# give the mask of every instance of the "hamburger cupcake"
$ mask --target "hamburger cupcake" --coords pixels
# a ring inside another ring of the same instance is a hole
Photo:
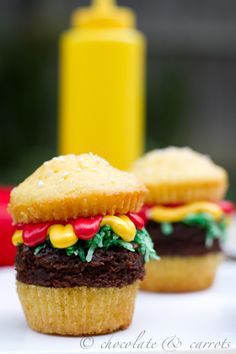
[[[160,263],[153,259],[146,267],[146,275],[141,286],[144,290],[166,292],[176,292],[193,291],[208,288],[213,282],[218,264],[221,258],[221,243],[224,239],[228,213],[232,211],[230,202],[222,202],[228,184],[226,170],[214,164],[210,158],[193,151],[189,148],[183,148],[167,147],[169,148],[152,151],[148,153],[134,164],[132,171],[146,186],[149,192],[146,197],[145,206],[142,210],[142,214],[146,221],[146,228],[154,243],[154,247],[158,249],[158,253],[161,258]]]
[[[13,236],[13,243],[17,246],[16,267],[17,291],[29,326],[36,331],[64,335],[82,335],[108,333],[128,327],[131,321],[134,307],[134,302],[140,279],[144,277],[144,262],[157,257],[153,248],[152,243],[144,227],[143,220],[137,214],[142,205],[146,191],[145,187],[132,175],[114,168],[101,158],[92,154],[58,156],[46,162],[21,184],[12,191],[9,208],[17,229]]]

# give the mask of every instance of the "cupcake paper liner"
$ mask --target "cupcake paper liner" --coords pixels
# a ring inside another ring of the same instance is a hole
[[[149,291],[164,292],[184,292],[201,290],[210,287],[214,280],[217,268],[222,258],[221,253],[210,253],[210,254],[199,256],[163,256],[160,261],[156,260],[153,260],[146,264],[146,275],[141,284],[141,289]]]
[[[55,199],[50,201],[45,201],[39,204],[25,205],[18,205],[20,206],[11,205],[11,212],[14,218],[17,223],[34,223],[46,221],[58,221],[72,219],[79,217],[89,217],[99,215],[104,215],[125,214],[128,212],[138,212],[142,206],[144,198],[145,191],[142,190],[138,191],[128,191],[124,193],[112,194],[98,194],[94,193],[84,198]]]
[[[168,204],[181,202],[185,203],[204,200],[215,201],[220,200],[224,197],[226,189],[226,185],[221,183],[203,183],[186,183],[177,185],[173,184],[174,185],[168,184],[147,186],[149,192],[146,198],[146,204]]]
[[[52,334],[69,335],[75,336],[82,335],[88,335],[108,333],[128,327],[132,319],[134,307],[135,298],[139,284],[138,281],[131,285],[120,288],[91,288],[87,287],[61,288],[43,287],[35,285],[30,285],[17,281],[17,289],[20,300],[28,323],[31,328],[39,332]]]

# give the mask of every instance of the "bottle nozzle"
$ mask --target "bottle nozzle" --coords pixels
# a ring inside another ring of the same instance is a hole
[[[72,18],[72,22],[76,27],[91,28],[123,28],[134,27],[135,23],[135,16],[133,12],[129,9],[116,6],[116,0],[92,0],[92,6],[90,7],[79,9],[75,12]]]
[[[93,0],[93,6],[100,9],[104,9],[111,8],[109,7],[115,6],[115,0]]]

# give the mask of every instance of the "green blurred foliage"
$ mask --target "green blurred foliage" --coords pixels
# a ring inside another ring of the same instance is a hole
[[[57,46],[54,38],[46,34],[38,36],[17,36],[1,45],[0,74],[0,106],[1,118],[0,141],[0,167],[0,183],[11,184],[17,183],[35,168],[44,160],[56,154],[57,92]]]
[[[173,129],[177,126],[183,126],[188,113],[188,107],[190,103],[190,99],[187,88],[187,79],[184,72],[181,67],[174,64],[168,64],[164,66],[157,77],[153,78],[150,74],[148,78],[147,101],[147,116],[153,118],[147,120],[147,129],[148,135],[147,146],[147,150],[153,149],[157,147],[163,147],[167,146],[171,143],[173,145],[178,145],[180,141],[184,141],[185,135],[184,130],[179,130]]]

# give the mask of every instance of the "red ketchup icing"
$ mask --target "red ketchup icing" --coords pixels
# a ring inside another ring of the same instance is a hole
[[[102,216],[95,216],[97,217],[85,218],[79,218],[70,222],[74,229],[74,231],[77,237],[83,240],[88,240],[92,238],[98,231],[100,227],[100,224],[102,220]]]
[[[145,223],[144,222],[144,218],[143,220],[142,216],[139,215],[134,213],[128,213],[128,216],[133,223],[134,223],[138,230],[144,229],[143,228]]]
[[[28,224],[23,226],[23,233],[22,237],[23,237],[24,244],[30,247],[37,246],[37,245],[46,241],[47,233],[48,228],[53,224],[51,223],[38,223],[36,224]]]
[[[45,222],[41,223],[29,224],[22,225],[24,224],[17,224],[16,227],[17,230],[23,230],[23,238],[24,244],[30,247],[34,247],[46,241],[47,236],[49,227],[54,224],[66,224],[64,222]],[[83,218],[79,218],[74,220],[70,220],[67,224],[71,224],[77,237],[82,240],[88,240],[94,237],[99,230],[101,221],[103,217],[101,216],[93,216],[95,217]],[[128,213],[127,215],[134,224],[140,231],[144,226],[144,221],[142,217],[137,214],[133,213]]]

